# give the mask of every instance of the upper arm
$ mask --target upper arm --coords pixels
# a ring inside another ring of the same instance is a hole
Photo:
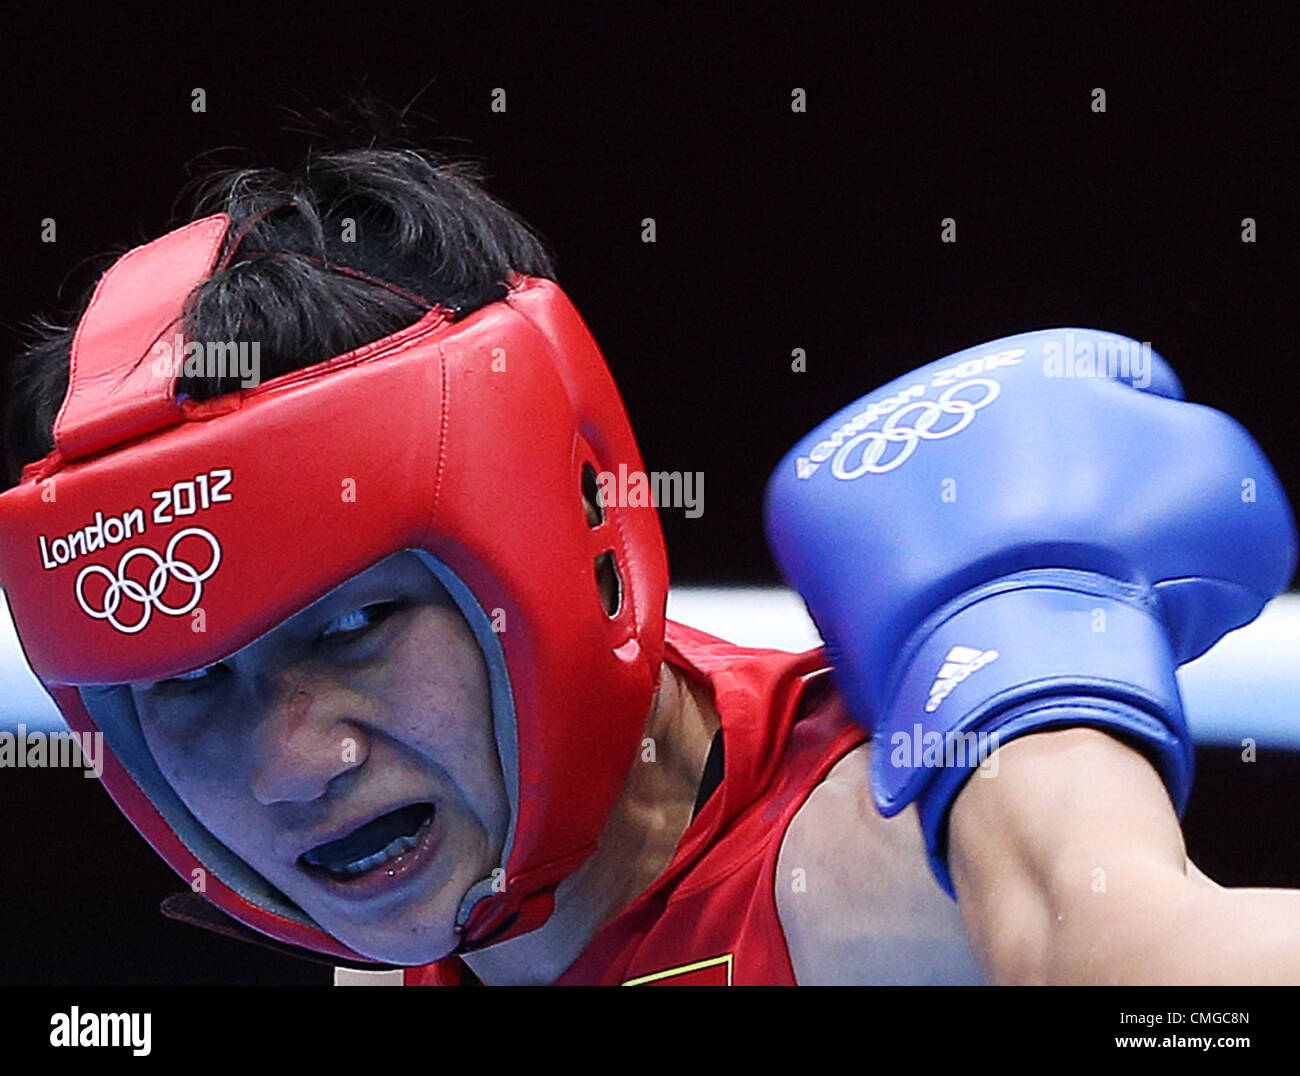
[[[1178,819],[1159,774],[1141,754],[1103,732],[1083,727],[1024,736],[999,749],[992,778],[973,777],[959,793],[950,815],[949,862],[969,936],[990,976],[1005,981],[1108,981],[1132,978],[1162,943],[1161,919],[1170,924],[1179,918],[1179,909],[1209,883],[1188,862]]]
[[[869,779],[869,744],[864,744],[841,759],[800,808],[784,834],[777,864],[775,892],[778,913],[799,983],[966,983],[980,981],[957,908],[931,877],[915,813],[910,809],[889,820],[880,816],[872,803]]]

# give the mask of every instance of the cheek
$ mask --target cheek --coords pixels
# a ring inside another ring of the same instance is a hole
[[[386,679],[396,692],[415,701],[426,716],[424,726],[437,728],[441,738],[450,735],[457,740],[479,738],[491,735],[490,700],[486,667],[473,636],[459,617],[439,610],[421,613],[396,643],[386,669]]]
[[[400,736],[411,746],[444,769],[468,797],[472,791],[477,799],[502,785],[492,721],[489,681],[485,664],[472,633],[459,614],[440,608],[421,612],[396,645],[385,668],[383,707],[400,727]]]
[[[199,817],[207,817],[210,805],[229,799],[239,753],[236,745],[221,727],[195,732],[160,720],[146,705],[142,707],[137,702],[141,731],[148,748],[164,777],[188,808]]]
[[[149,727],[142,715],[141,725],[147,745],[164,777],[183,804],[216,839],[272,878],[276,864],[263,858],[270,834],[260,808],[248,794],[248,782],[240,774],[240,745],[227,735],[207,733],[192,736],[179,734],[169,727]]]

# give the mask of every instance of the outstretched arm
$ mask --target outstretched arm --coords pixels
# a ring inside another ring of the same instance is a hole
[[[1300,890],[1229,889],[1211,882],[1188,860],[1179,824],[1162,780],[1144,757],[1105,733],[1081,728],[1028,735],[999,749],[995,777],[972,776],[958,796],[950,815],[949,863],[971,945],[988,979],[1000,983],[1169,984],[1300,984]]]

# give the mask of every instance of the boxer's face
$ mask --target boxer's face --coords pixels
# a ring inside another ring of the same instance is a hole
[[[428,963],[454,947],[453,918],[465,891],[499,864],[510,816],[494,738],[486,665],[471,630],[446,592],[412,553],[392,556],[288,620],[228,660],[185,678],[132,685],[145,739],[166,779],[205,827],[337,938],[365,956],[393,963]]]

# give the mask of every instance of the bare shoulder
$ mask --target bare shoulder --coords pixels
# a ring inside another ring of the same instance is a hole
[[[871,799],[869,767],[871,744],[863,744],[841,759],[803,804],[786,831],[779,853],[775,886],[777,907],[798,982],[808,984],[888,983],[893,984],[980,983],[958,908],[931,877],[914,809],[910,808],[891,819],[880,817]]]

